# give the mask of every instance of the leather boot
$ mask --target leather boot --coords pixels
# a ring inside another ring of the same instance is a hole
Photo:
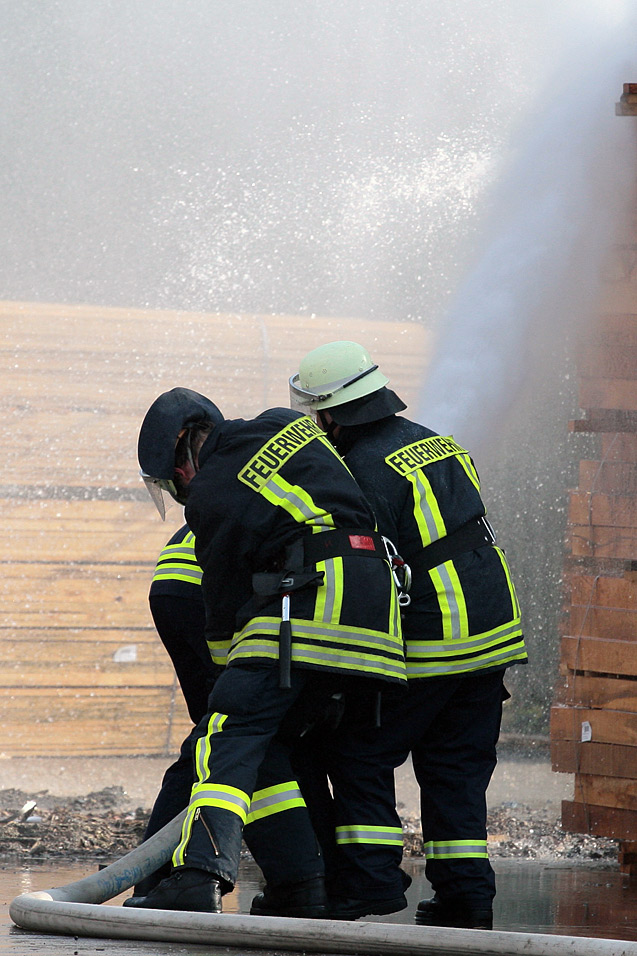
[[[194,868],[179,867],[171,875],[163,880],[145,896],[132,896],[122,905],[135,908],[191,911],[196,912],[218,913],[222,912],[221,895],[221,882],[219,878],[206,871]]]
[[[491,930],[493,926],[493,920],[492,907],[488,902],[459,900],[455,901],[441,901],[435,895],[432,899],[420,901],[417,906],[415,917],[415,922],[419,925]]]
[[[253,899],[250,911],[250,915],[279,916],[305,918],[324,918],[328,916],[327,898],[323,877],[312,879],[296,883],[281,884],[277,886],[266,885],[262,893],[257,894]]]
[[[402,895],[391,899],[368,900],[352,899],[331,899],[330,904],[330,910],[329,915],[331,919],[340,920],[354,920],[369,915],[386,915],[403,910],[409,905],[406,896]]]

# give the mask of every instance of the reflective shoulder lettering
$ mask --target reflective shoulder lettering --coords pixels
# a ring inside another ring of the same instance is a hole
[[[249,487],[258,492],[268,481],[298,450],[314,439],[322,436],[324,432],[307,416],[293,421],[262,446],[253,458],[243,466],[237,477],[241,481]]]
[[[428,465],[446,458],[469,453],[456,443],[452,437],[433,436],[408,445],[394,452],[385,458],[385,462],[392,468],[401,475],[406,475]]]

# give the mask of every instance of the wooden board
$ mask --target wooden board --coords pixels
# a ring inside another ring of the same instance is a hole
[[[582,725],[587,722],[590,726],[593,740],[600,743],[619,743],[637,748],[637,714],[619,711],[610,711],[557,704],[551,707],[551,739],[582,740]]]
[[[175,687],[123,687],[38,688],[36,695],[32,688],[0,689],[0,721],[2,725],[2,752],[8,756],[44,755],[53,756],[84,755],[88,756],[137,755],[170,755],[178,752],[181,742],[192,727],[179,692]]]
[[[590,408],[633,409],[637,408],[637,377],[621,379],[613,379],[596,377],[586,378],[582,377],[579,384],[579,405],[583,408]]]
[[[591,492],[615,495],[631,496],[637,492],[637,464],[633,461],[610,460],[602,461],[583,459],[579,465],[579,492]]]
[[[621,461],[631,463],[637,463],[637,434],[613,434],[601,436],[601,456],[604,461]]]
[[[616,494],[610,495],[591,492],[572,492],[569,497],[569,521],[576,525],[583,525],[590,524],[600,526],[608,526],[618,528],[637,528],[637,495],[633,494],[620,495]]]
[[[561,640],[561,660],[564,665],[571,670],[581,672],[589,672],[614,674],[620,676],[637,676],[637,643],[633,640],[607,640],[590,637],[579,638],[568,635]]]
[[[568,528],[567,541],[573,554],[587,556],[630,558],[637,552],[637,528],[621,528],[572,525]]]
[[[574,798],[576,802],[626,810],[637,811],[637,789],[632,780],[580,773],[575,776],[574,787]]]
[[[563,678],[562,683],[556,691],[556,702],[569,706],[576,705],[582,707],[594,709],[601,708],[611,711],[619,711],[633,713],[637,713],[637,680],[623,680],[615,677],[603,676],[583,676],[569,671]]]
[[[637,632],[637,609],[627,610],[619,608],[592,605],[586,606],[576,605],[570,607],[568,619],[566,625],[569,633],[602,638],[630,641],[635,639]]]
[[[561,815],[562,827],[569,832],[577,832],[623,840],[637,840],[637,811],[585,804],[573,801],[562,801],[562,811]]]
[[[637,610],[637,587],[621,574],[615,576],[588,574],[584,572],[570,570],[565,573],[564,577],[571,603],[584,607],[592,606],[619,609]]]
[[[552,739],[551,744],[551,753],[552,767],[555,772],[593,774],[637,780],[637,747],[632,747],[621,744],[606,744],[593,741],[582,743],[578,741]]]

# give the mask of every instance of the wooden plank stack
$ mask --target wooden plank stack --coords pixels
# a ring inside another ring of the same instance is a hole
[[[0,406],[3,418],[2,447],[4,469],[0,484],[3,525],[0,586],[0,756],[175,754],[190,724],[169,659],[154,630],[146,599],[157,552],[183,521],[183,510],[174,504],[163,525],[139,479],[135,444],[143,414],[160,391],[182,384],[212,396],[227,417],[249,417],[270,406],[288,404],[287,380],[305,351],[332,339],[348,338],[365,343],[407,403],[416,402],[428,339],[422,326],[307,317],[198,314],[7,302],[0,304]]]
[[[561,679],[551,713],[552,769],[575,774],[574,800],[562,802],[562,824],[566,830],[616,838],[620,841],[620,863],[625,872],[637,872],[637,613],[637,284],[632,273],[615,276],[608,288],[607,303],[623,309],[602,314],[580,356],[580,403],[585,417],[570,424],[574,431],[594,433],[598,436],[598,457],[580,462],[578,487],[570,493],[569,528],[565,566],[567,602],[561,645]]]

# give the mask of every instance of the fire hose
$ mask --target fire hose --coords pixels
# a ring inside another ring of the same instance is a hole
[[[413,926],[398,924],[169,911],[98,905],[119,895],[169,860],[179,838],[185,810],[157,833],[121,859],[78,881],[57,888],[20,895],[11,902],[9,912],[14,923],[22,929],[82,937],[180,942],[304,952],[396,956],[525,956],[637,956],[637,943],[618,940],[539,934]]]

